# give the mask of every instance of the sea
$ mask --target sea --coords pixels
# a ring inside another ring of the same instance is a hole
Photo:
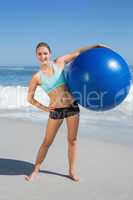
[[[7,118],[29,120],[35,123],[43,123],[47,121],[48,117],[48,113],[41,110],[32,105],[27,102],[27,98],[28,86],[33,74],[39,70],[39,66],[0,66],[0,118]],[[95,137],[99,139],[133,145],[133,81],[128,95],[124,101],[120,105],[113,109],[108,111],[99,112],[88,110],[80,106],[81,113],[80,116],[80,130],[83,129],[82,134],[86,136]],[[44,92],[40,86],[38,86],[35,93],[35,98],[41,103],[47,106],[49,105],[49,98],[45,92]],[[130,70],[133,78],[133,66],[130,66]]]

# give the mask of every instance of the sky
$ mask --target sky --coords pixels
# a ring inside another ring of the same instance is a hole
[[[52,57],[53,59],[59,56],[67,54],[81,47],[102,43],[107,45],[124,57],[128,64],[133,64],[133,55],[132,57],[133,47],[133,0],[128,0],[124,1],[120,0],[70,0],[62,1],[64,0],[22,0],[0,0],[0,66],[29,66],[38,65],[35,53],[35,48],[38,43],[42,41],[48,43],[52,50]]]

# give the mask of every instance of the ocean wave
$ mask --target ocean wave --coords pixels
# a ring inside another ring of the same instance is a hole
[[[3,67],[5,66],[0,66],[0,70],[3,71],[17,71],[15,72],[20,71],[24,71],[28,72],[26,71],[33,72],[38,70],[38,67],[34,67],[33,65],[33,67],[25,66],[15,67],[17,66],[12,67],[14,66],[10,67],[12,66],[8,67],[8,66]]]
[[[13,116],[24,118],[30,118],[36,120],[44,119],[44,113],[40,112],[41,110],[32,105],[27,101],[28,87],[20,86],[0,86],[0,116],[6,117],[9,116],[15,117]],[[88,121],[93,123],[99,121],[115,121],[115,122],[122,119],[125,119],[125,123],[132,121],[133,113],[133,86],[132,84],[128,95],[124,101],[118,106],[114,109],[113,109],[108,112],[93,112],[84,108],[80,106],[81,108],[81,118],[82,124],[84,124],[88,123]],[[39,85],[36,90],[34,98],[44,105],[47,106],[49,105],[49,98],[42,88]]]
[[[23,109],[21,108],[25,109],[30,108],[36,109],[35,107],[28,103],[27,98],[28,91],[28,87],[20,86],[0,86],[0,109]],[[35,100],[36,98],[39,102],[45,104],[43,105],[48,105],[49,103],[49,98],[45,92],[43,91],[41,87],[37,87],[35,94]]]
[[[11,109],[18,108],[18,109],[23,107],[24,108],[31,107],[31,106],[27,101],[27,99],[28,87],[20,86],[0,86],[0,108],[6,108]],[[49,98],[45,92],[44,92],[40,86],[38,86],[35,93],[35,97],[37,100],[45,105],[48,105],[49,103]],[[120,104],[121,109],[125,109],[129,107],[129,108],[133,108],[133,86],[132,84],[128,95],[121,105]]]

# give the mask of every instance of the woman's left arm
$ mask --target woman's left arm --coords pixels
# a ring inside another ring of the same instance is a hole
[[[74,60],[72,59],[75,59],[78,55],[79,57],[80,53],[84,52],[90,49],[95,48],[103,47],[110,48],[105,45],[101,44],[95,44],[97,45],[88,46],[80,48],[70,53],[63,56],[61,56],[55,59],[55,62],[62,68],[64,68],[64,65],[72,61]]]

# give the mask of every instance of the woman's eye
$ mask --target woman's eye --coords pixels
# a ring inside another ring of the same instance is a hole
[[[39,56],[43,55],[41,54],[43,53],[38,53]],[[42,54],[47,55],[49,53],[44,53]]]

